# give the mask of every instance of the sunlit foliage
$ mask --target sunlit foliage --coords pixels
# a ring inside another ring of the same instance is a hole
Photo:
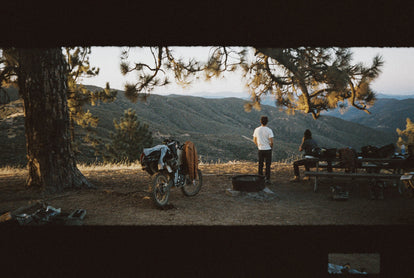
[[[99,119],[91,114],[89,110],[85,111],[84,106],[89,105],[95,106],[101,102],[107,103],[112,102],[116,99],[117,91],[111,90],[108,82],[105,89],[94,91],[87,88],[81,83],[84,78],[93,77],[99,74],[99,68],[94,67],[90,67],[89,56],[91,53],[91,47],[64,47],[64,53],[68,67],[68,72],[67,76],[68,82],[68,92],[67,96],[70,119],[70,126],[71,138],[73,145],[75,151],[79,151],[78,147],[80,143],[75,136],[75,123],[81,127],[87,130],[87,134],[82,140],[95,146],[98,144],[98,140],[93,136],[93,128],[97,126]]]
[[[316,120],[322,111],[338,108],[345,108],[350,105],[369,113],[368,108],[375,102],[375,94],[369,86],[372,81],[379,76],[383,62],[381,56],[375,56],[371,66],[351,63],[352,54],[349,49],[345,49],[332,47],[328,48],[305,47],[280,49],[276,48],[222,47],[212,47],[207,62],[203,63],[192,58],[186,60],[176,57],[170,47],[150,47],[154,63],[150,65],[139,61],[131,65],[128,49],[124,52],[121,63],[121,72],[126,75],[131,72],[137,72],[137,83],[127,83],[125,88],[127,97],[134,101],[140,98],[146,99],[155,87],[167,85],[171,82],[168,78],[169,74],[174,77],[175,81],[182,86],[186,86],[201,76],[206,80],[219,77],[225,72],[231,72],[239,69],[243,71],[243,76],[251,97],[251,102],[245,105],[245,110],[260,109],[260,103],[264,96],[270,94],[274,95],[278,106],[290,113],[297,111],[311,114]],[[249,55],[254,56],[251,60]]]
[[[106,145],[107,152],[104,156],[105,161],[112,162],[118,162],[122,161],[127,163],[135,161],[139,159],[143,149],[143,148],[152,146],[152,134],[149,130],[149,126],[146,124],[141,124],[136,115],[136,112],[130,109],[124,111],[124,115],[118,121],[114,119],[114,125],[116,132],[110,134],[111,143]]]
[[[8,103],[10,101],[10,97],[5,89],[10,86],[14,86],[17,87],[17,79],[16,68],[18,64],[17,59],[17,53],[14,48],[5,48],[0,50],[0,104]]]
[[[319,117],[321,111],[344,107],[349,104],[357,108],[368,112],[367,108],[375,102],[375,95],[369,85],[380,73],[383,62],[380,56],[374,57],[372,65],[368,68],[362,64],[351,64],[352,55],[349,49],[335,48],[320,48],[303,47],[292,49],[278,49],[272,48],[256,49],[255,61],[245,68],[245,75],[253,103],[259,102],[262,96],[268,94],[274,94],[277,105],[293,112],[297,110],[312,114],[315,119]]]
[[[397,130],[396,130],[399,136],[397,144],[400,148],[403,143],[406,147],[407,146],[411,144],[414,144],[414,124],[408,117],[406,120],[406,126],[405,130],[400,130],[398,127]]]

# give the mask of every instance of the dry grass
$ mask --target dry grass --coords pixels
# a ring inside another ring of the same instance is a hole
[[[124,170],[140,170],[142,169],[140,163],[136,162],[134,163],[129,164],[123,163],[106,163],[86,164],[78,164],[78,167],[81,172],[84,171],[103,171]]]
[[[204,174],[224,175],[233,174],[254,174],[257,170],[257,162],[239,161],[231,161],[227,162],[215,162],[209,163],[203,162],[199,164],[200,169],[202,170]],[[78,164],[78,167],[81,172],[91,172],[131,170],[141,170],[142,168],[139,162],[129,164],[123,163],[107,163],[85,164]],[[18,176],[27,174],[27,167],[22,167],[7,166],[3,167],[0,167],[0,175],[14,175]],[[287,170],[291,171],[292,167],[290,163],[284,162],[272,162],[272,172],[277,171],[281,171],[283,172]]]
[[[257,174],[257,162],[230,161],[225,163],[201,163],[200,168],[204,175],[227,175],[248,174]],[[287,171],[292,171],[292,165],[287,163],[281,162],[273,162],[271,168],[272,173],[281,172],[285,173]]]
[[[221,175],[229,176],[233,175],[248,174],[257,174],[257,162],[239,161],[230,161],[228,162],[213,162],[209,163],[203,162],[199,164],[199,167],[202,172],[204,176]],[[137,171],[137,173],[142,173],[142,175],[146,175],[146,172],[142,171],[141,163],[124,164],[126,163],[119,163],[115,164],[94,164],[90,165],[82,164],[78,165],[79,170],[86,174],[94,172],[110,172],[115,171],[120,172],[132,170]],[[284,175],[293,173],[292,166],[290,163],[278,162],[273,162],[271,168],[271,172],[277,174]]]
[[[18,176],[25,175],[27,174],[27,170],[24,166],[24,168],[20,167],[8,166],[4,166],[6,167],[0,167],[0,175],[13,175]]]

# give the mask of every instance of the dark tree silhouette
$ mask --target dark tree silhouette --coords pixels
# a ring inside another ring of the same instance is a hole
[[[19,92],[24,101],[25,125],[28,165],[29,174],[27,184],[31,187],[42,187],[48,191],[55,192],[68,188],[93,187],[78,169],[72,149],[69,128],[69,114],[67,100],[67,64],[60,48],[52,49],[21,49],[13,50],[17,65],[17,72]]]

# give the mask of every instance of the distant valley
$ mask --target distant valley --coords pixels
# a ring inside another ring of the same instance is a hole
[[[334,116],[345,120],[361,124],[382,131],[392,133],[396,132],[396,128],[405,129],[407,117],[414,121],[414,98],[403,99],[383,98],[379,98],[373,107],[369,108],[370,114],[352,107],[348,108],[348,110],[342,113],[338,110],[329,111],[323,114],[325,115]]]

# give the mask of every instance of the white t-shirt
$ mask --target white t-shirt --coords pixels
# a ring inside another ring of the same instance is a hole
[[[269,139],[274,137],[273,133],[271,129],[265,126],[259,126],[261,127],[257,127],[254,131],[253,136],[257,138],[258,149],[261,150],[270,150],[271,148]]]

